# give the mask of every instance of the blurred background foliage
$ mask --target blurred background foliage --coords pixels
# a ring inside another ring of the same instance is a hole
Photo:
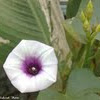
[[[33,100],[37,97],[37,93],[32,93],[22,94],[17,91],[11,84],[4,72],[3,68],[2,67],[5,60],[7,56],[15,46],[19,43],[21,39],[30,39],[37,40],[46,44],[51,45],[50,38],[51,34],[50,34],[46,20],[44,14],[41,9],[41,7],[38,1],[39,0],[0,0],[0,74],[0,96],[17,96],[22,100]],[[94,76],[100,76],[100,41],[100,34],[96,35],[96,40],[93,46],[92,50],[95,55],[92,60],[91,65],[92,66],[94,66],[94,71],[95,75],[89,70],[87,69],[77,69],[73,70],[69,77],[68,82],[63,83],[67,85],[67,90],[65,86],[65,89],[66,93],[61,93],[61,91],[57,91],[53,88],[51,87],[39,93],[37,100],[88,100],[100,100],[98,93],[100,92],[100,88],[99,83],[100,85],[100,80],[96,77]],[[80,20],[80,15],[81,11],[85,8],[89,0],[70,0],[68,1],[60,4],[63,9],[65,20],[63,24],[65,31],[66,35],[66,39],[68,43],[70,50],[72,54],[72,64],[72,68],[78,66],[82,65],[82,61],[79,62],[81,63],[76,63],[80,58],[82,55],[84,59],[84,57],[83,50],[84,52],[84,47],[86,43],[86,35],[82,27],[82,24]],[[100,12],[99,14],[100,8],[100,0],[92,0],[94,7],[94,11],[91,23],[91,27],[92,26],[94,22],[96,24],[100,23]],[[64,5],[65,7],[62,6]]]
[[[74,11],[73,11],[71,6],[70,7],[70,3],[68,3],[67,15],[65,16],[69,16],[70,15],[70,17],[66,17],[69,19],[66,20],[67,30],[67,31],[71,31],[70,30],[72,28],[73,31],[75,35],[79,35],[78,36],[74,36],[75,39],[78,40],[79,40],[80,37],[81,39],[81,43],[83,43],[82,46],[83,48],[83,46],[86,42],[85,43],[86,39],[86,35],[83,29],[82,24],[80,18],[80,14],[81,12],[86,6],[89,1],[90,0],[81,0],[81,3],[78,3],[80,4],[76,6],[79,6],[79,9],[77,10],[78,7],[76,7],[76,11],[74,10]],[[93,64],[95,67],[95,73],[98,77],[100,74],[100,56],[99,51],[100,53],[99,45],[100,47],[100,41],[99,43],[100,39],[100,35],[98,32],[98,35],[96,37],[97,40],[96,41],[94,44],[93,51],[94,53],[95,51],[96,55],[93,60]],[[93,26],[93,24],[97,24],[97,26],[100,22],[100,14],[98,13],[100,9],[99,5],[100,3],[100,1],[98,0],[92,0],[94,8],[93,15],[91,21],[91,26]],[[72,0],[70,0],[71,4],[72,3],[71,5],[76,1]],[[76,50],[73,51],[78,51],[78,49],[80,48],[76,47]],[[69,33],[73,38],[72,34],[73,36],[72,32]],[[75,43],[73,45],[76,43],[72,41],[74,40],[69,40],[73,42],[71,43]],[[71,15],[74,13],[75,13],[76,12],[76,13],[76,15]],[[75,49],[74,46],[73,48]],[[78,1],[80,2],[80,0]],[[73,13],[71,14],[69,13]],[[70,28],[68,27],[72,27]],[[68,32],[66,33],[68,34]],[[70,43],[69,45],[71,45]],[[67,37],[68,39],[68,36]]]

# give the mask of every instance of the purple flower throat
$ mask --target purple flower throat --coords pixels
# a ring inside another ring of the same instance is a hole
[[[42,65],[40,60],[39,57],[26,57],[24,61],[23,60],[22,69],[24,72],[25,73],[28,75],[34,76],[38,74],[42,69]]]

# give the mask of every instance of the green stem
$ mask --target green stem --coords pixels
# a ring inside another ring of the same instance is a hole
[[[89,40],[86,45],[85,53],[86,51],[85,56],[85,57],[83,65],[83,67],[85,67],[89,68],[90,62],[89,58],[91,54],[91,42]]]

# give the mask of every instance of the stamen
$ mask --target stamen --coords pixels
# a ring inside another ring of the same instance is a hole
[[[38,71],[36,67],[30,67],[28,71],[30,74],[35,75],[39,72]]]
[[[32,67],[32,71],[36,71],[36,68],[34,67]]]

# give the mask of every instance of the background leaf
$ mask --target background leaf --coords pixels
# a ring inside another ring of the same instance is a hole
[[[86,97],[87,98],[88,98],[90,99],[86,99],[87,100],[92,100],[92,99],[93,95],[97,98],[98,97],[96,93],[100,93],[100,79],[96,77],[95,76],[92,71],[91,71],[88,69],[84,69],[86,68],[82,69],[74,69],[70,75],[68,82],[67,92],[70,97],[77,98],[77,99],[80,98],[84,98],[84,99],[82,99],[83,100],[85,100]],[[94,99],[93,100],[100,100],[100,96],[98,99]],[[81,99],[79,99],[80,100],[82,100]]]
[[[66,16],[67,18],[71,18],[75,16],[76,16],[77,13],[81,2],[83,0],[69,0],[67,4],[67,12]]]
[[[58,92],[50,88],[49,88],[45,90],[40,92],[39,96],[38,96],[37,100],[66,100],[66,96],[65,95]]]
[[[78,34],[74,31],[72,26],[70,25],[71,21],[72,20],[67,20],[67,23],[66,20],[63,24],[65,30],[66,36],[67,41],[69,45],[71,51],[76,58],[77,54],[78,53],[81,46],[81,44],[85,44],[86,43],[86,39],[85,41],[84,37],[80,36],[80,34]]]
[[[50,34],[48,29],[48,25],[47,25],[45,17],[42,11],[39,3],[38,0],[0,0],[0,36],[5,39],[7,39],[11,42],[7,45],[2,45],[0,48],[0,52],[3,52],[1,53],[0,54],[0,62],[4,62],[5,59],[8,53],[9,52],[10,52],[12,48],[16,46],[16,44],[18,44],[21,39],[28,39],[37,40],[44,43],[48,44],[50,43],[49,38],[50,38]]]
[[[74,97],[66,95],[68,96],[66,96],[66,100],[100,100],[100,97],[98,95],[94,94],[90,94],[88,95],[89,94],[79,97]]]

